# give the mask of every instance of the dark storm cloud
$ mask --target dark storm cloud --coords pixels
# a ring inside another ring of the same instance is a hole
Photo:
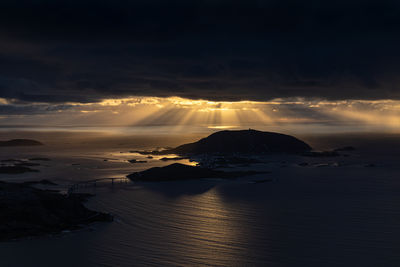
[[[36,102],[92,102],[103,98],[135,95],[154,96],[177,96],[218,100],[263,100],[296,96],[335,99],[375,99],[400,98],[399,80],[400,60],[400,7],[397,1],[233,1],[204,0],[200,1],[157,0],[135,1],[46,1],[42,0],[20,1],[2,1],[0,11],[0,97]]]

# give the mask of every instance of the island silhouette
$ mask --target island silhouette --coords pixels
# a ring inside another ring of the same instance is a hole
[[[225,130],[214,133],[196,142],[182,145],[175,148],[159,151],[139,152],[143,154],[156,154],[160,155],[169,154],[174,154],[190,156],[194,156],[202,154],[213,155],[217,156],[207,160],[214,164],[199,161],[201,166],[192,166],[176,163],[167,166],[151,168],[141,172],[135,172],[126,177],[134,181],[146,181],[151,182],[162,181],[185,180],[209,178],[218,178],[229,179],[258,174],[258,172],[250,171],[239,171],[229,172],[218,170],[214,170],[211,166],[222,160],[226,163],[247,163],[260,162],[250,157],[255,155],[266,154],[280,154],[284,153],[289,154],[298,154],[310,152],[312,148],[304,142],[292,136],[279,133],[258,131],[251,129],[246,130]],[[239,153],[241,157],[232,157],[232,155],[238,155]]]
[[[312,149],[308,144],[292,136],[280,133],[260,131],[252,129],[246,130],[230,130],[218,131],[196,142],[181,145],[175,148],[158,151],[153,151],[147,152],[139,151],[139,153],[146,154],[159,154],[157,155],[174,154],[184,155],[193,154],[216,154],[214,153],[227,154],[235,153],[242,154],[260,154],[283,153],[292,154],[308,152]]]
[[[40,142],[35,140],[29,139],[11,139],[13,140],[1,141],[0,142],[0,147],[18,146],[40,146],[44,144]]]
[[[133,181],[152,182],[169,181],[188,180],[210,178],[231,179],[263,173],[262,172],[252,171],[232,171],[228,172],[219,170],[215,170],[208,168],[193,166],[178,163],[174,163],[163,167],[154,167],[141,172],[136,172],[129,175],[126,177]]]

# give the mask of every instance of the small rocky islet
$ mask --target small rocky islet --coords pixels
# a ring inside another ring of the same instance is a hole
[[[31,167],[40,166],[41,164],[36,162],[26,161],[28,160],[14,159],[6,159],[0,161],[0,174],[20,174],[30,172],[39,172],[39,170],[30,168]]]
[[[20,174],[28,172],[40,172],[37,170],[29,167],[35,166],[39,166],[40,164],[17,159],[7,159],[5,160],[1,160],[0,167],[0,174]],[[20,147],[39,146],[43,146],[44,144],[36,140],[28,139],[10,139],[12,140],[0,141],[0,147]],[[51,159],[43,158],[32,158],[28,161],[46,161]]]

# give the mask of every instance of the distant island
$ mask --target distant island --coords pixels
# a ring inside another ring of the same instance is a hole
[[[19,159],[6,159],[0,160],[0,174],[20,174],[28,172],[39,172],[39,170],[33,169],[29,167],[31,167],[40,166],[41,164],[36,162],[39,161],[48,161],[51,159],[38,157],[39,158],[31,158],[27,160]]]
[[[208,168],[198,167],[177,163],[176,163],[163,167],[154,167],[141,172],[136,172],[131,174],[127,176],[130,180],[135,181],[149,182],[170,181],[187,180],[198,179],[211,178],[232,179],[245,176],[254,175],[262,172],[250,171],[234,171],[230,172],[215,170]]]
[[[40,142],[35,140],[29,139],[11,139],[13,140],[4,141],[0,141],[0,147],[7,147],[24,146],[40,146],[44,144]]]
[[[248,130],[227,130],[214,133],[207,137],[196,142],[182,145],[175,148],[159,151],[139,152],[143,154],[156,154],[160,155],[171,154],[185,155],[196,154],[230,154],[234,153],[243,154],[261,154],[284,153],[292,154],[308,152],[312,149],[308,144],[292,136],[279,133],[259,131],[257,130],[250,129]]]

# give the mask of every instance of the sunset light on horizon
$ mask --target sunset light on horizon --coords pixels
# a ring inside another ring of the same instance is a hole
[[[15,267],[183,266],[320,267],[399,267],[400,263],[400,1],[388,0],[83,0],[0,0],[0,266]]]
[[[9,99],[0,99],[0,110],[12,110],[13,112],[7,116],[0,116],[0,123],[7,125],[21,125],[30,126],[41,125],[45,120],[47,126],[150,126],[158,125],[181,126],[202,126],[217,129],[224,129],[251,126],[304,125],[320,124],[338,127],[337,131],[348,131],[347,127],[359,127],[360,131],[377,129],[392,132],[400,132],[400,101],[394,100],[347,100],[333,101],[301,98],[281,99],[276,99],[269,101],[225,101],[195,100],[178,97],[131,97],[123,98],[104,99],[98,102],[88,103],[67,102],[63,103],[25,103]]]

